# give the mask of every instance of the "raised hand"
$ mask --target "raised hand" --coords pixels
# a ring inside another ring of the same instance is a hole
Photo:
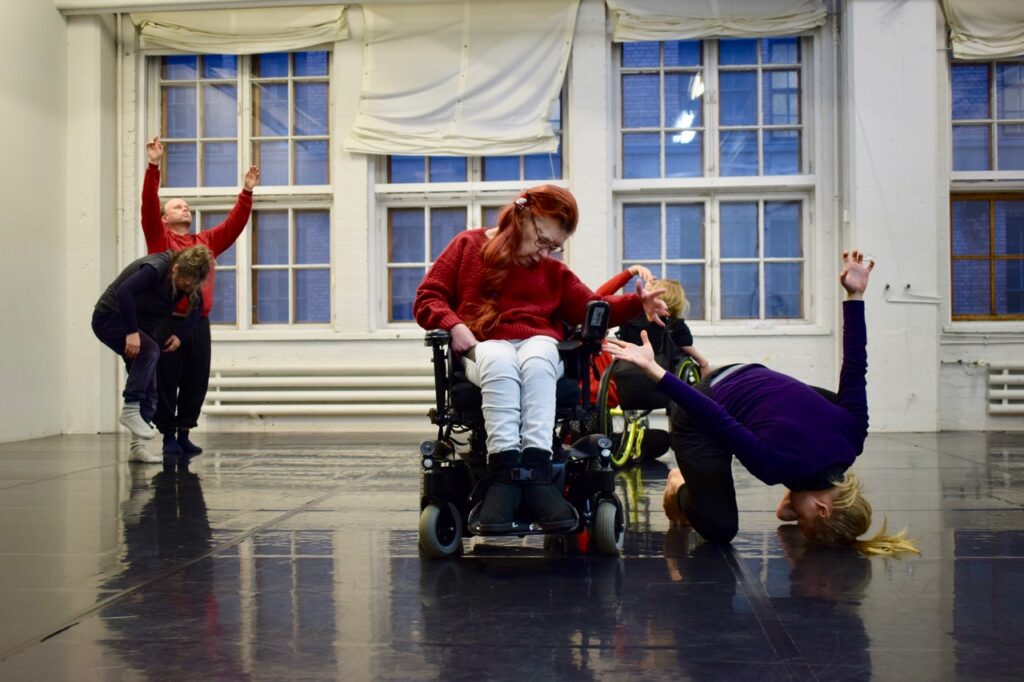
[[[151,141],[146,144],[148,163],[156,165],[161,161],[164,151],[159,136],[154,136]]]
[[[256,184],[258,184],[260,174],[260,169],[256,166],[251,166],[244,175],[243,180],[243,185],[246,190],[252,191]]]
[[[844,267],[839,277],[841,285],[847,292],[847,299],[854,300],[861,299],[868,284],[870,273],[875,264],[874,259],[868,259],[866,263],[862,252],[857,250],[851,252],[843,251],[843,259]]]
[[[640,335],[644,345],[638,346],[613,337],[609,337],[605,339],[602,349],[614,358],[623,360],[636,365],[657,382],[665,374],[665,370],[656,362],[653,348],[650,343],[646,330],[642,330]]]
[[[636,286],[636,292],[641,298],[645,315],[649,321],[653,322],[659,326],[664,327],[665,325],[661,318],[669,315],[667,304],[661,299],[657,297],[665,291],[661,288],[645,289],[641,281],[637,279]]]

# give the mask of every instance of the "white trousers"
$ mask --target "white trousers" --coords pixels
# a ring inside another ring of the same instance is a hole
[[[487,448],[489,453],[533,447],[551,451],[555,416],[556,381],[564,374],[564,367],[558,352],[556,340],[545,335],[517,341],[491,340],[480,342],[475,348],[473,360],[464,358],[467,379],[481,388],[483,413],[487,435]]]

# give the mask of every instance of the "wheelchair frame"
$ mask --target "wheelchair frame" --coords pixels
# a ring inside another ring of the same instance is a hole
[[[472,530],[469,523],[471,511],[482,501],[487,488],[485,431],[482,412],[478,409],[468,409],[453,399],[453,386],[462,385],[457,379],[459,371],[450,348],[450,334],[443,330],[430,330],[425,337],[425,344],[432,349],[436,405],[429,412],[430,421],[438,427],[436,439],[421,442],[421,511],[418,532],[421,551],[426,557],[439,558],[463,553],[462,538],[472,536],[585,535],[588,546],[600,554],[618,555],[623,543],[625,523],[621,504],[615,492],[614,473],[610,465],[611,439],[593,431],[597,420],[596,407],[590,399],[589,374],[592,359],[600,350],[607,328],[610,308],[605,301],[592,301],[588,306],[584,324],[577,328],[558,346],[566,366],[563,387],[566,378],[574,379],[580,388],[580,397],[566,396],[573,404],[557,404],[553,445],[552,483],[559,487],[576,512],[579,520],[574,528],[563,531],[545,531],[526,520],[517,518],[513,531],[498,533],[479,533]],[[467,441],[458,440],[464,434]]]

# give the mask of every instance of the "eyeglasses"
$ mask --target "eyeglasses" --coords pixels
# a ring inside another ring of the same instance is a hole
[[[534,218],[531,215],[530,219],[537,237],[534,244],[540,249],[546,250],[550,254],[559,254],[564,252],[564,246],[561,244],[551,239],[544,236],[540,231]]]

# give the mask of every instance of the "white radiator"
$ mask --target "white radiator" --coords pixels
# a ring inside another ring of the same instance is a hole
[[[1024,364],[1004,364],[1002,365],[990,365],[988,369],[988,410],[991,415],[1024,415]]]
[[[431,365],[411,367],[362,365],[358,367],[311,365],[244,367],[220,367],[211,369],[210,386],[203,408],[204,414],[220,416],[326,416],[333,415],[398,416],[425,415],[435,403],[433,378]]]

